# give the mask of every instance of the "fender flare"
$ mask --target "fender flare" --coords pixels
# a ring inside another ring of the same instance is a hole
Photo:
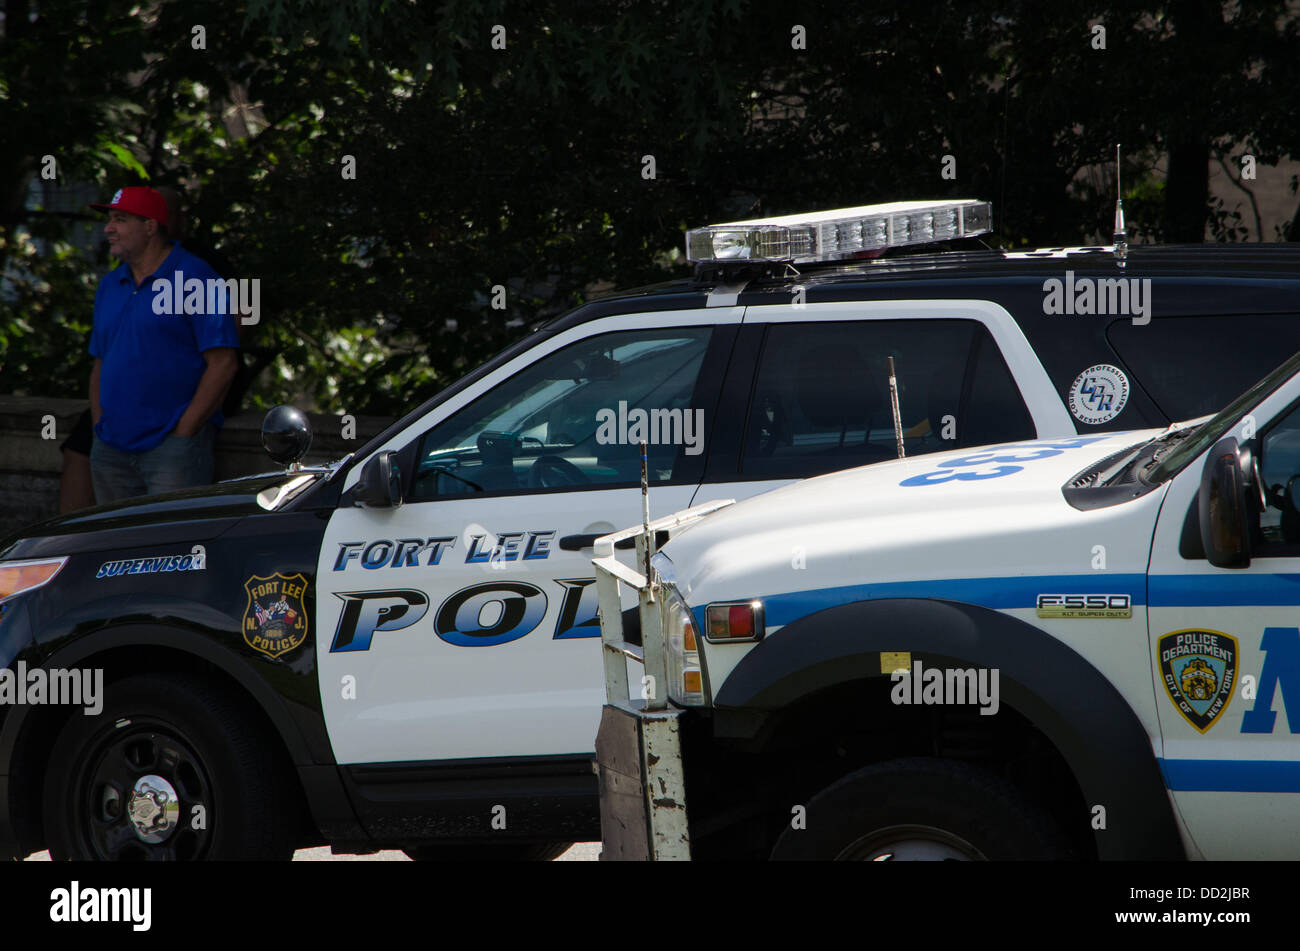
[[[81,666],[88,657],[120,648],[159,647],[191,655],[219,670],[242,687],[271,722],[284,744],[294,766],[315,765],[306,739],[298,728],[283,699],[249,663],[205,634],[194,632],[179,626],[174,627],[151,623],[129,623],[108,628],[85,635],[61,647],[41,661],[41,666],[47,668],[71,668]],[[0,773],[8,775],[17,740],[33,708],[17,705],[5,719],[0,735]]]
[[[1136,714],[1109,680],[1073,649],[1025,621],[978,605],[935,599],[884,599],[833,606],[788,624],[755,647],[737,665],[715,696],[715,707],[768,712],[780,710],[817,691],[852,681],[882,677],[878,652],[903,650],[944,663],[998,669],[1000,701],[1014,708],[1054,744],[1074,774],[1087,803],[1107,806],[1107,829],[1093,831],[1098,854],[1103,859],[1186,859],[1167,789],[1148,736]]]
[[[104,629],[82,636],[39,661],[43,668],[70,668],[80,666],[88,657],[120,647],[158,646],[189,654],[211,665],[245,689],[255,705],[264,713],[283,742],[294,769],[308,794],[308,807],[321,829],[337,829],[353,838],[363,838],[331,756],[328,766],[313,761],[308,743],[280,695],[246,661],[208,636],[179,626],[174,627],[151,623],[133,623]],[[0,857],[16,857],[20,846],[12,808],[13,768],[18,743],[34,712],[31,706],[15,705],[4,719],[0,734]]]

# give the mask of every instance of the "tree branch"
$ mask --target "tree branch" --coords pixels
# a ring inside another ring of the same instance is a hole
[[[1221,154],[1216,153],[1216,159],[1231,182],[1244,192],[1250,201],[1255,220],[1257,232],[1257,240],[1263,243],[1262,220],[1254,193],[1244,185],[1241,180],[1234,175],[1233,171],[1225,161]]]

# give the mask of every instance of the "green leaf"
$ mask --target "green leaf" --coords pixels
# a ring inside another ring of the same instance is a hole
[[[150,177],[145,168],[128,149],[116,143],[106,143],[107,148],[122,167],[147,181]]]

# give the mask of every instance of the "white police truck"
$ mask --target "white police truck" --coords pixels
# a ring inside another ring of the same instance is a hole
[[[715,503],[611,536],[597,545],[600,594],[610,604],[621,581],[641,594],[641,643],[626,642],[617,610],[603,613],[608,695],[597,744],[606,858],[769,857],[781,859],[1300,858],[1300,358],[1300,351],[1211,418],[1164,429],[1017,442],[895,461],[819,477],[735,504]],[[611,542],[636,537],[650,569],[630,569],[611,560]],[[647,667],[629,683],[623,661],[630,655]]]

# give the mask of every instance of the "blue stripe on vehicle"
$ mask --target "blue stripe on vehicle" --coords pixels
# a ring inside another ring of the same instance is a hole
[[[1204,760],[1164,759],[1159,761],[1166,784],[1170,790],[1183,791],[1262,792],[1300,793],[1300,761]]]
[[[1223,575],[1217,574],[1153,575],[1149,579],[1149,606],[1155,607],[1254,606],[1283,605],[1300,605],[1300,574],[1257,574]]]
[[[817,611],[851,602],[896,598],[920,598],[941,599],[974,604],[998,610],[1035,608],[1039,593],[1103,594],[1108,593],[1129,594],[1135,607],[1145,604],[1146,575],[1093,573],[1086,575],[1063,575],[949,579],[852,585],[780,594],[763,599],[766,623],[772,626],[782,626]]]
[[[1222,575],[1197,574],[1175,575],[1110,574],[1101,572],[1082,575],[1061,575],[943,579],[850,585],[783,593],[765,597],[755,594],[763,601],[767,626],[780,627],[827,608],[860,601],[896,598],[931,598],[975,604],[997,610],[1034,609],[1040,593],[1102,594],[1109,593],[1130,594],[1134,607],[1187,607],[1300,605],[1300,574]],[[693,609],[702,630],[704,623],[704,604]]]

